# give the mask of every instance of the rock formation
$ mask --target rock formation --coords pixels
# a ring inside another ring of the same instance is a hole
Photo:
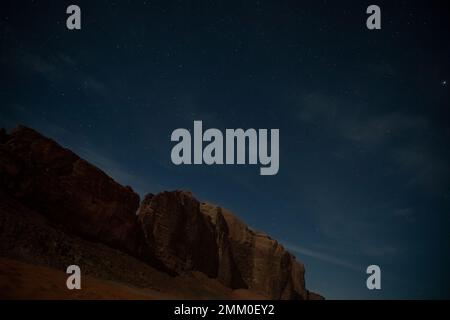
[[[35,131],[25,127],[18,127],[8,136],[3,135],[0,151],[0,181],[5,190],[30,207],[41,213],[53,221],[62,224],[69,231],[93,240],[102,242],[111,246],[136,255],[140,254],[140,231],[135,214],[139,206],[139,196],[129,187],[124,187],[117,183],[100,170],[79,157],[69,150],[62,147],[52,140],[44,137]]]
[[[231,288],[247,288],[234,261],[228,237],[228,227],[222,216],[212,217],[204,214],[200,209],[200,203],[190,192],[182,191],[173,192],[163,192],[156,195],[147,195],[141,205],[139,212],[139,218],[142,224],[148,246],[152,248],[155,255],[167,268],[178,272],[189,271],[199,271],[217,279]]]
[[[194,270],[202,272],[211,277],[217,277],[218,261],[217,248],[215,241],[213,226],[205,220],[199,209],[199,202],[186,192],[163,192],[157,195],[147,195],[144,200],[139,210],[139,219],[142,224],[146,240],[153,253],[170,269],[179,272],[190,270]]]
[[[276,241],[264,234],[252,230],[234,215],[228,211],[219,207],[204,203],[202,206],[202,212],[207,215],[213,217],[213,221],[217,221],[224,220],[229,231],[228,236],[232,254],[243,279],[249,289],[274,299],[307,299],[307,293],[305,289],[304,272],[304,266],[300,263]]]
[[[29,128],[20,126],[8,134],[2,129],[0,133],[0,193],[3,205],[0,209],[0,255],[59,268],[71,261],[83,264],[89,274],[103,278],[111,278],[128,283],[149,283],[134,276],[121,275],[130,264],[130,272],[145,274],[148,268],[155,268],[167,274],[167,279],[155,285],[161,289],[165,282],[169,287],[169,278],[186,279],[197,272],[218,283],[213,291],[191,284],[197,292],[204,290],[205,296],[230,295],[233,289],[245,289],[257,295],[273,299],[301,299],[322,298],[305,290],[304,266],[300,263],[276,241],[266,235],[251,230],[235,216],[226,210],[210,204],[200,202],[189,192],[183,191],[163,192],[156,195],[148,194],[140,204],[139,196],[130,188],[120,185],[102,171],[56,143]],[[102,263],[95,263],[95,252],[105,257]],[[123,267],[119,271],[111,266],[115,261]]]

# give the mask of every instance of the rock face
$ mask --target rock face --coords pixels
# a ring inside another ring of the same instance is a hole
[[[275,299],[308,299],[308,293],[305,287],[304,272],[304,266],[300,263],[276,241],[264,234],[253,231],[229,211],[207,203],[200,203],[190,192],[182,191],[175,191],[148,195],[144,200],[139,210],[139,218],[142,224],[147,242],[158,259],[162,261],[168,269],[175,270],[180,273],[188,271],[199,271],[217,279],[226,285],[233,288],[247,288],[259,294]]]
[[[145,294],[139,297],[133,294],[127,298],[150,299],[225,299],[235,298],[234,291],[219,282],[200,273],[174,276],[153,267],[148,263],[105,245],[85,240],[78,236],[65,232],[42,215],[24,206],[20,202],[5,194],[0,190],[0,299],[65,299],[69,298],[96,299],[116,299],[118,293],[125,291],[136,294],[141,288]],[[79,296],[66,288],[66,267],[72,264],[78,265],[82,271],[82,289]],[[259,299],[258,295],[246,290],[243,298],[236,294],[237,299]],[[90,285],[88,277],[110,285],[105,288]],[[27,274],[21,273],[17,266],[24,263],[29,266]],[[44,265],[52,273],[43,276],[40,271]],[[110,283],[116,283],[119,285],[111,287]],[[15,264],[5,263],[5,259]],[[58,292],[58,287],[63,289]]]
[[[242,278],[250,290],[254,291],[274,299],[307,299],[307,292],[305,288],[304,271],[304,266],[300,263],[276,241],[264,234],[256,232],[250,229],[240,220],[230,212],[222,208],[206,203],[202,205],[202,212],[207,216],[215,217],[215,221],[225,221],[229,231],[228,235],[231,251],[235,262]]]
[[[115,280],[136,285],[148,285],[155,278],[154,273],[149,272],[150,267],[145,268],[146,264],[119,251],[102,244],[84,240],[72,234],[65,233],[43,216],[24,206],[18,201],[0,191],[0,256],[4,255],[30,263],[49,266],[58,270],[65,270],[69,265],[74,264],[79,265],[83,273],[110,280]]]
[[[146,240],[153,253],[168,269],[181,273],[187,271],[199,271],[211,277],[216,278],[221,282],[231,288],[247,288],[242,279],[233,259],[229,242],[227,226],[221,215],[219,221],[212,223],[210,217],[203,214],[200,209],[200,203],[190,192],[182,191],[173,192],[163,192],[156,195],[149,194],[144,199],[139,210],[139,219],[142,224]]]
[[[142,246],[142,234],[135,214],[139,205],[139,196],[129,187],[124,187],[117,183],[100,170],[79,157],[69,150],[62,147],[52,140],[44,137],[32,129],[20,126],[9,135],[4,132],[0,133],[0,184],[7,192],[26,205],[42,214],[51,220],[64,226],[68,231],[82,236],[88,239],[101,242],[137,256],[143,256],[145,250]]]
[[[200,208],[201,212],[214,227],[214,231],[219,261],[218,271],[217,269],[218,278],[225,284],[232,288],[248,288],[247,284],[242,277],[242,273],[239,269],[234,257],[230,240],[230,235],[228,225],[224,217],[221,213],[221,208],[217,208],[216,212],[205,210],[205,208],[209,204],[202,203]]]
[[[252,230],[230,212],[217,206],[200,202],[188,191],[162,192],[156,195],[150,194],[139,205],[139,196],[129,187],[125,187],[117,183],[102,171],[53,141],[26,127],[18,127],[9,134],[0,129],[0,199],[4,205],[0,205],[0,256],[5,254],[29,258],[24,260],[60,267],[70,263],[71,259],[79,260],[91,274],[107,274],[117,279],[140,279],[135,276],[126,277],[110,265],[116,261],[122,265],[121,270],[126,270],[129,262],[130,272],[137,273],[144,269],[138,262],[163,270],[167,277],[185,277],[190,274],[200,273],[227,290],[240,289],[273,299],[319,299],[323,297],[305,290],[304,266],[300,263],[276,241],[266,235]],[[93,264],[97,254],[107,258]],[[48,220],[51,226],[41,221],[36,215]],[[117,249],[117,253],[108,250]],[[141,277],[146,277],[143,270]],[[101,270],[112,270],[106,273]]]
[[[169,269],[181,272],[188,270],[194,270],[202,272],[211,277],[217,277],[218,261],[217,248],[215,244],[214,231],[212,225],[204,218],[199,209],[199,202],[186,192],[164,192],[154,196],[150,194],[146,196],[139,210],[139,219],[142,225],[147,243],[152,248],[153,252]]]

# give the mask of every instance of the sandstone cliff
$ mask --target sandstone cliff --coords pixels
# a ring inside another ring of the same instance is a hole
[[[203,202],[201,211],[205,214],[213,218],[212,221],[219,221],[224,220],[229,231],[228,237],[233,258],[237,265],[243,279],[249,289],[261,294],[268,296],[273,299],[307,299],[307,292],[305,288],[304,271],[304,266],[300,263],[275,240],[264,234],[252,230],[233,214],[226,210]]]
[[[69,231],[95,241],[99,241],[114,247],[139,256],[144,252],[141,247],[140,230],[135,213],[139,206],[139,196],[129,187],[124,187],[117,183],[100,170],[79,157],[69,150],[62,147],[52,140],[44,137],[35,131],[25,127],[20,126],[12,131],[10,135],[2,134],[0,149],[0,182],[5,191],[29,207],[41,213],[51,220],[61,224]]]
[[[26,262],[44,265],[60,269],[69,264],[75,263],[83,266],[83,270],[92,276],[160,290],[170,295],[185,284],[184,297],[190,298],[207,297],[233,297],[233,292],[245,291],[244,297],[264,297],[272,299],[299,299],[322,298],[305,290],[304,267],[276,241],[265,235],[251,230],[234,215],[222,208],[206,203],[200,203],[191,193],[184,191],[163,192],[156,195],[148,194],[140,204],[138,195],[129,187],[121,186],[102,171],[56,143],[31,129],[20,126],[8,134],[4,130],[0,130],[0,193],[3,204],[0,208],[0,256],[16,258]],[[165,279],[153,284],[148,278]]]
[[[222,216],[213,222],[209,216],[205,216],[201,210],[199,201],[189,192],[181,191],[163,192],[154,196],[150,195],[146,196],[139,210],[139,218],[142,223],[143,228],[148,245],[152,248],[155,255],[169,269],[180,272],[193,270],[202,272],[211,277],[217,278],[221,282],[231,288],[247,288],[246,284],[242,279],[241,274],[234,260],[229,240],[228,227]]]

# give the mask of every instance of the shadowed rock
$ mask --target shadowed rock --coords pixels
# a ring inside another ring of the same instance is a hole
[[[5,190],[28,206],[63,226],[67,230],[91,240],[101,242],[137,256],[142,257],[146,251],[142,246],[142,233],[135,214],[139,204],[139,196],[129,187],[121,186],[99,169],[85,161],[69,150],[62,147],[52,140],[44,137],[35,131],[19,125],[9,136],[1,132],[0,158],[0,183]]]

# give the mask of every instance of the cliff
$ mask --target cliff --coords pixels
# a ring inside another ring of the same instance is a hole
[[[185,191],[162,192],[156,195],[148,194],[140,204],[139,196],[130,188],[120,185],[102,171],[50,139],[29,128],[21,126],[8,133],[0,130],[0,194],[2,202],[0,209],[0,256],[19,260],[34,266],[42,266],[63,270],[68,264],[77,264],[90,276],[100,279],[112,280],[122,284],[157,290],[166,293],[158,298],[177,297],[177,290],[185,298],[204,298],[263,297],[273,299],[305,299],[322,297],[308,292],[305,287],[303,264],[299,262],[276,241],[266,235],[253,231],[234,215],[226,210],[211,204],[201,203],[190,193]]]

